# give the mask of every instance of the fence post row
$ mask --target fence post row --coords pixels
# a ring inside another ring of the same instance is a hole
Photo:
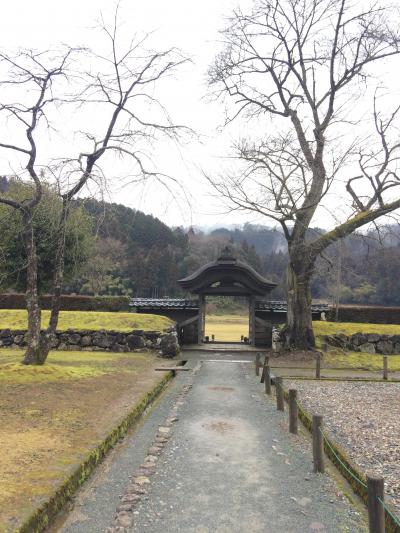
[[[282,377],[276,377],[275,380],[276,394],[277,410],[282,411],[284,411],[284,403],[283,386],[283,382]]]
[[[297,394],[297,390],[293,389],[289,389],[289,396],[288,400],[289,410],[289,432],[293,434],[298,434],[298,415]]]
[[[313,453],[314,473],[324,473],[325,469],[324,460],[323,437],[322,433],[323,421],[323,416],[319,415],[313,415],[312,424],[313,448]]]
[[[383,477],[367,476],[368,517],[369,519],[369,533],[385,533],[384,481]],[[312,420],[313,462],[315,473],[324,473],[325,471],[323,425],[323,415],[313,415]],[[289,418],[289,431],[294,434],[298,434],[298,414],[297,389],[289,389],[288,394]],[[283,411],[284,407],[283,382],[282,377],[275,377],[277,409]],[[263,372],[265,384],[265,392],[271,394],[270,372],[270,368],[267,363],[269,358],[265,357]],[[384,380],[385,378],[385,370],[387,375],[387,358],[385,355],[384,360]],[[318,371],[320,357],[317,356],[317,369]]]

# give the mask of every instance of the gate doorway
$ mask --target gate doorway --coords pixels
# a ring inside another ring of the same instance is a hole
[[[256,316],[256,299],[263,301],[276,284],[264,278],[249,265],[235,258],[229,248],[225,248],[219,258],[215,261],[205,265],[189,276],[178,281],[181,287],[192,294],[198,295],[198,313],[196,317],[191,318],[180,324],[182,339],[192,339],[196,336],[198,345],[212,339],[212,334],[217,335],[211,331],[208,336],[206,333],[206,301],[211,297],[230,297],[241,298],[248,301],[248,328],[247,343],[253,345],[271,346],[272,338],[272,324]],[[241,342],[241,333],[237,332],[237,342]],[[243,332],[243,337],[247,336]],[[230,338],[228,342],[233,342]]]
[[[205,342],[226,343],[249,343],[249,319],[250,313],[248,297],[214,296],[207,296],[205,302],[206,302],[205,311]]]

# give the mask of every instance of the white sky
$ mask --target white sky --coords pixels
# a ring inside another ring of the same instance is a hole
[[[201,168],[217,172],[221,164],[221,156],[227,155],[230,141],[241,133],[239,123],[223,133],[217,128],[223,123],[224,111],[220,104],[207,100],[206,72],[218,49],[218,30],[224,27],[224,16],[228,15],[239,0],[149,0],[144,1],[126,0],[120,3],[125,35],[138,29],[145,32],[155,30],[151,40],[152,48],[161,50],[175,45],[194,61],[185,66],[174,80],[164,85],[162,99],[175,123],[184,123],[202,134],[202,143],[194,142],[175,149],[161,145],[157,151],[155,164],[161,170],[173,175],[178,179],[192,199],[190,209],[184,202],[174,203],[159,186],[150,186],[140,189],[126,186],[122,189],[112,185],[109,199],[151,213],[171,225],[221,225],[260,221],[249,215],[223,214],[223,208],[211,195],[201,173]],[[2,15],[0,21],[0,46],[4,51],[19,47],[46,49],[61,43],[72,45],[93,46],[98,35],[92,30],[101,11],[107,19],[113,15],[115,3],[109,0],[70,0],[66,3],[52,0],[15,0],[2,3]],[[0,174],[8,174],[10,170],[9,157],[3,150],[0,154]],[[241,0],[240,5],[250,4],[250,0]],[[318,223],[324,225],[324,213]],[[72,142],[64,137],[63,142]],[[61,144],[57,144],[57,149],[61,149]]]

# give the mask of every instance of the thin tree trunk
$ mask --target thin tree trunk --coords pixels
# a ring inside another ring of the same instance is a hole
[[[287,269],[287,322],[282,334],[285,340],[285,346],[289,349],[297,349],[306,350],[315,346],[315,340],[312,325],[311,302],[311,297],[310,284],[314,263],[306,263],[296,257],[294,260],[290,259]]]
[[[64,199],[60,219],[56,249],[56,253],[53,280],[53,289],[51,311],[49,322],[46,332],[42,335],[41,342],[41,348],[43,360],[45,361],[51,348],[51,341],[56,332],[59,318],[61,294],[64,276],[65,250],[66,225],[69,211],[69,202]]]
[[[23,363],[28,365],[33,364],[39,365],[44,363],[41,352],[41,310],[39,302],[38,287],[38,266],[36,246],[32,216],[32,213],[28,212],[23,215],[24,227],[24,238],[26,250],[27,260],[26,291],[26,303],[28,315],[28,347],[24,356]]]

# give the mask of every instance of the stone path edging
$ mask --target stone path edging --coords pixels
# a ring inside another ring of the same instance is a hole
[[[134,524],[135,508],[143,495],[147,494],[148,490],[148,486],[151,482],[150,477],[155,471],[157,459],[170,437],[173,424],[179,420],[178,415],[179,410],[192,386],[194,377],[200,368],[201,362],[193,369],[188,383],[182,387],[182,390],[175,401],[163,425],[158,428],[154,441],[150,447],[144,461],[133,475],[130,482],[121,498],[121,503],[117,508],[112,525],[106,529],[106,533],[127,533]]]

